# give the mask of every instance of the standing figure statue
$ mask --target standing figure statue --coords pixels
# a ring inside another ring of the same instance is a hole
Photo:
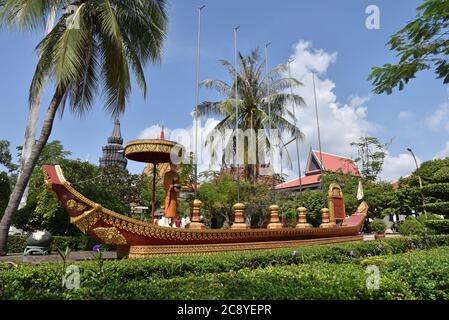
[[[170,225],[172,224],[177,215],[177,199],[180,189],[180,182],[179,175],[177,172],[177,167],[174,163],[170,163],[170,170],[165,173],[163,181],[165,193],[165,200],[164,217],[168,219]]]

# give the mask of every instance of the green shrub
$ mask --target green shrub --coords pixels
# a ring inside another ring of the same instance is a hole
[[[384,234],[386,230],[387,226],[384,220],[377,218],[376,218],[370,223],[370,227],[371,231],[377,234]]]
[[[424,223],[427,221],[432,220],[442,220],[441,216],[436,214],[430,213],[426,213],[428,214],[422,214],[420,215],[416,218],[419,222]]]
[[[399,224],[399,232],[404,235],[423,235],[428,232],[426,226],[420,222],[414,217],[407,217],[406,219]]]
[[[81,272],[81,292],[66,290],[61,287],[62,263],[47,263],[37,266],[22,264],[15,268],[0,264],[0,275],[4,293],[0,295],[0,299],[65,299],[124,298],[190,298],[204,297],[215,298],[221,295],[231,298],[251,298],[245,288],[251,285],[250,280],[274,272],[270,281],[262,281],[257,286],[255,296],[262,298],[271,295],[281,298],[285,294],[285,298],[307,298],[306,290],[296,295],[287,283],[290,272],[276,273],[278,269],[298,266],[291,276],[295,283],[308,279],[307,289],[317,284],[328,285],[333,277],[336,282],[345,287],[341,288],[342,292],[358,291],[349,297],[362,299],[374,297],[359,287],[352,289],[353,280],[349,276],[338,279],[340,273],[349,275],[353,270],[355,279],[360,279],[365,273],[352,265],[358,265],[370,256],[377,258],[393,256],[415,249],[428,249],[440,246],[449,246],[449,235],[405,238],[401,237],[375,241],[365,241],[348,243],[240,253],[236,252],[221,253],[202,256],[175,256],[134,260],[104,261],[100,270],[97,262],[93,261],[77,262]],[[409,298],[409,289],[395,279],[386,277],[386,293],[381,293],[381,297],[388,298],[387,293],[396,298]],[[332,285],[328,292],[325,288],[317,288],[314,294],[310,293],[310,298],[316,298],[321,294],[325,298],[345,298],[337,292],[338,288]],[[231,296],[230,290],[234,286],[244,289],[242,295]],[[262,291],[262,286],[272,287],[280,292]],[[273,284],[275,277],[279,277],[279,284]],[[285,293],[281,289],[284,284],[289,293]],[[209,282],[211,287],[202,288]],[[221,281],[225,281],[228,285],[224,287]],[[330,277],[320,282],[323,276]],[[304,272],[308,276],[297,275]],[[102,281],[108,281],[105,286]]]
[[[449,234],[449,220],[447,219],[442,219],[440,220],[429,220],[424,222],[425,225],[429,231],[433,234]]]
[[[0,293],[0,299],[195,299],[355,299],[449,299],[449,246],[436,249],[415,251],[393,255],[384,255],[356,260],[352,263],[336,264],[315,261],[306,263],[283,265],[268,265],[264,267],[234,269],[231,262],[226,271],[211,272],[200,263],[196,265],[196,273],[183,274],[181,269],[173,268],[177,272],[168,278],[153,274],[143,273],[145,267],[159,259],[148,260],[104,262],[102,272],[97,262],[80,263],[81,285],[79,289],[67,290],[61,287],[62,270],[60,264],[47,264],[39,266],[21,265],[16,268],[0,264],[0,272],[3,289]],[[368,274],[366,268],[369,264],[380,268],[380,290],[371,290],[366,287]],[[160,260],[166,265],[179,259],[173,257]],[[141,274],[136,278],[135,269]],[[218,261],[223,255],[215,255]],[[135,273],[129,276],[127,272]],[[119,271],[118,275],[112,272]]]

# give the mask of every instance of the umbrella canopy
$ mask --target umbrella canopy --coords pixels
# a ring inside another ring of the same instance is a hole
[[[147,163],[153,163],[153,177],[152,200],[152,223],[154,223],[155,208],[156,170],[157,163],[172,163],[179,162],[182,158],[184,154],[184,147],[175,141],[164,140],[161,133],[161,139],[146,139],[134,140],[130,142],[125,146],[124,151],[125,157],[130,160]]]
[[[158,163],[170,163],[176,160],[181,159],[184,154],[184,147],[178,143],[173,141],[158,139],[141,139],[139,140],[134,140],[130,142],[125,146],[124,153],[127,159],[140,162],[157,164]]]

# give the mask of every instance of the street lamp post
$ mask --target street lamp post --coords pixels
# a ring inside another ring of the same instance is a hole
[[[422,190],[423,186],[421,176],[420,178],[419,171],[418,173],[419,168],[415,155],[411,148],[407,148],[407,151],[410,152],[414,160],[416,168],[416,170],[419,182],[422,199],[423,211],[425,215],[427,221],[427,213],[425,207],[424,194],[423,196]]]

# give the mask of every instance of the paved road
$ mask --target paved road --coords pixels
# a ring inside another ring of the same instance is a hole
[[[52,253],[51,255],[41,256],[43,255],[32,255],[24,256],[20,253],[21,254],[13,254],[2,257],[0,257],[0,262],[4,262],[8,261],[17,263],[22,262],[35,264],[39,264],[43,262],[63,262],[59,254]],[[70,262],[86,260],[94,260],[94,255],[92,251],[74,251],[69,254],[68,261]],[[108,259],[117,259],[116,251],[108,251],[102,253],[103,258]]]

